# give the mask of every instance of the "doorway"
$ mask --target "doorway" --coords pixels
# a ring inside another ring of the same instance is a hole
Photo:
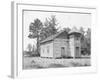
[[[61,47],[61,57],[64,57],[65,51],[65,47]]]
[[[80,51],[79,48],[80,47],[76,47],[75,57],[77,58],[80,57],[80,52],[78,51]]]

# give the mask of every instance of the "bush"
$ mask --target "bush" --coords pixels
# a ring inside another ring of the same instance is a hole
[[[41,55],[37,54],[33,54],[30,56],[35,57],[39,57]]]
[[[23,54],[25,56],[31,56],[32,52],[28,51],[24,51]]]
[[[67,59],[72,58],[74,57],[71,56],[63,56],[63,58],[69,58]]]
[[[50,68],[54,68],[65,67],[65,66],[61,64],[58,64],[54,63],[56,64],[51,64],[47,67]]]

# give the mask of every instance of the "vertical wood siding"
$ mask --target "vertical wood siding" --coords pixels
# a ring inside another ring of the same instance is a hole
[[[80,37],[79,40],[78,39],[77,41],[75,36],[70,36],[69,43],[70,44],[70,48],[71,56],[75,58],[76,57],[80,57],[81,55],[81,46]],[[76,47],[79,47],[79,51],[78,55],[76,55]]]
[[[68,48],[67,50],[68,43],[67,45],[67,39],[57,39],[57,37],[54,41],[54,55],[55,59],[57,57],[62,57],[61,54],[61,47],[64,47],[65,48],[65,52],[64,56],[67,56],[68,52],[67,54],[68,50],[67,52]]]
[[[74,42],[74,38],[70,38],[69,42],[70,48],[70,52],[72,57],[76,56],[75,55],[75,49]]]
[[[40,56],[43,57],[53,57],[53,42],[49,42],[51,43],[41,45],[40,48],[41,48],[40,51]],[[49,53],[48,51],[49,48]]]

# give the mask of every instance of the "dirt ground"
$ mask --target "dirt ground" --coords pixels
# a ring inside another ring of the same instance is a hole
[[[77,67],[86,66],[90,66],[91,64],[90,60],[92,59],[88,58],[84,58],[70,59],[63,59],[65,58],[59,59],[46,58],[36,57],[24,57],[23,62],[23,69],[35,69],[48,68],[52,68],[65,67]]]

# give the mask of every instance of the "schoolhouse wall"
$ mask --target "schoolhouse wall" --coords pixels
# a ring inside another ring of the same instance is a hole
[[[75,55],[75,57],[81,57],[81,38],[79,38],[78,40],[75,40],[75,47],[79,47],[79,54],[78,55]],[[77,50],[75,49],[75,50]],[[76,52],[76,51],[75,52]]]
[[[53,42],[51,42],[47,44],[42,44],[40,47],[40,56],[43,57],[53,57]]]
[[[67,51],[68,53],[67,49],[68,51],[67,46],[67,39],[61,39],[58,38],[54,39],[54,43],[53,41],[54,45],[53,43],[54,47],[54,51],[53,49],[55,59],[57,57],[61,57],[62,53],[61,55],[61,47],[64,47],[65,48],[65,52],[64,56],[67,56]]]
[[[70,38],[69,41],[70,49],[71,57],[75,57],[75,49],[74,38]]]
[[[73,35],[71,35],[69,41],[70,48],[71,56],[75,58],[76,57],[80,57],[81,55],[81,45],[80,38],[76,39],[78,38]],[[76,47],[79,47],[79,54],[77,56],[76,53]]]

